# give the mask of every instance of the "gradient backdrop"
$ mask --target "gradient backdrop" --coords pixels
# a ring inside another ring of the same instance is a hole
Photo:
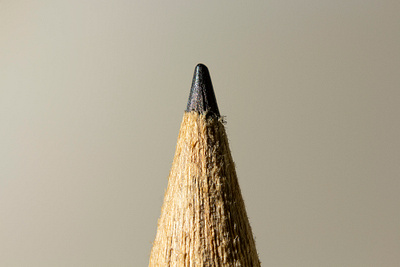
[[[201,61],[209,67],[221,113],[227,116],[227,129],[243,195],[263,266],[379,266],[400,266],[400,1],[323,0],[285,1],[97,1],[21,1],[1,0],[0,5],[0,266],[147,266],[180,125],[195,65]]]

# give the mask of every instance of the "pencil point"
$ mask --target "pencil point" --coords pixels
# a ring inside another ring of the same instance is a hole
[[[149,267],[164,266],[244,266],[261,267],[250,224],[247,215],[228,141],[224,125],[221,120],[208,69],[202,64],[198,64],[195,69],[186,112],[184,114],[178,136],[175,154],[168,178],[168,185],[165,191],[164,200],[157,226],[157,231],[150,254]]]
[[[217,103],[212,84],[209,72],[207,67],[202,64],[198,64],[195,69],[191,88],[186,110],[186,112],[195,111],[199,113],[206,114],[209,116],[213,116],[220,117],[220,115]]]

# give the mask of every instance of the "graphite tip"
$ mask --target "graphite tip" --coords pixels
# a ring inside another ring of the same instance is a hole
[[[195,111],[202,114],[206,114],[208,116],[213,116],[220,117],[220,115],[209,72],[207,67],[202,64],[198,64],[195,68],[192,84],[187,105],[186,112]]]

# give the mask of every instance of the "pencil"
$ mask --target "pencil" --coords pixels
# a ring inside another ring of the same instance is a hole
[[[169,176],[156,235],[150,255],[149,266],[260,266],[254,240],[241,193],[222,118],[221,118],[208,69],[204,64],[198,64],[195,69],[187,107],[184,114],[177,142],[176,150]]]

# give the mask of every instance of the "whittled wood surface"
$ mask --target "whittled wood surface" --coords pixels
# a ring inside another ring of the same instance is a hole
[[[208,118],[196,112],[185,112],[179,134],[175,155],[170,173],[155,240],[151,252],[149,266],[260,266],[255,244],[239,186],[224,127],[220,119],[214,118]]]

